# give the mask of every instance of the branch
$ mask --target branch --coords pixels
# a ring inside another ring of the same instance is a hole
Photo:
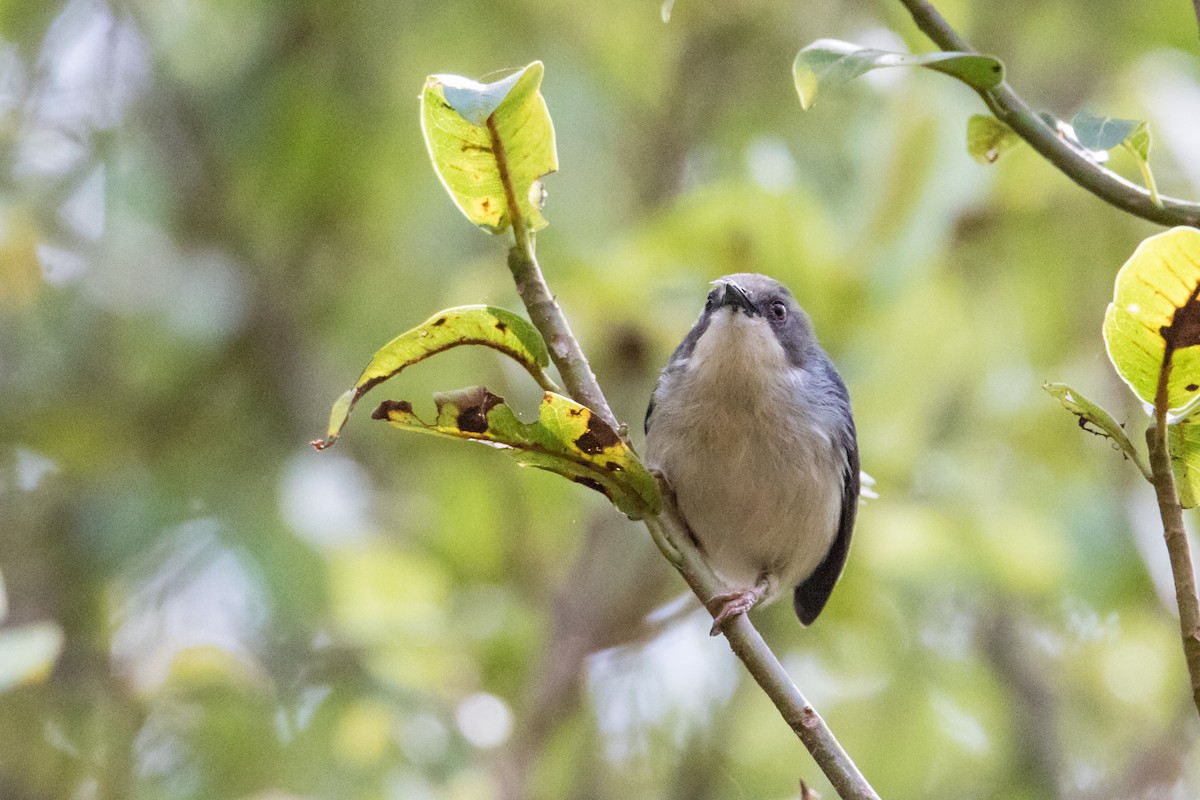
[[[725,623],[722,630],[732,649],[810,753],[817,764],[843,800],[879,800],[878,796],[818,713],[796,686],[746,614],[740,614]],[[696,596],[707,606],[710,599],[724,588],[698,550],[690,541],[678,512],[670,502],[666,502],[663,513],[658,517],[646,519],[646,524],[661,549],[666,542],[664,553],[680,572]]]
[[[1200,713],[1200,600],[1197,596],[1196,580],[1187,536],[1170,461],[1167,416],[1169,408],[1168,389],[1174,349],[1172,337],[1168,334],[1155,397],[1155,426],[1147,432],[1153,481],[1174,579],[1184,653],[1189,671],[1193,700]]]
[[[990,110],[1055,167],[1077,184],[1106,202],[1131,214],[1162,225],[1200,227],[1200,204],[1160,195],[1161,206],[1156,205],[1149,191],[1100,166],[1067,141],[1004,82],[993,90],[976,90]],[[899,0],[911,14],[918,28],[944,51],[978,52],[956,32],[932,5],[924,0]],[[1200,15],[1200,0],[1195,1]]]
[[[515,281],[517,290],[535,326],[546,341],[550,355],[572,397],[595,412],[616,431],[619,427],[586,357],[574,336],[555,298],[550,292],[536,259],[533,235],[523,217],[509,169],[506,149],[493,117],[489,116],[486,123],[505,198],[515,242],[508,255],[508,265]]]

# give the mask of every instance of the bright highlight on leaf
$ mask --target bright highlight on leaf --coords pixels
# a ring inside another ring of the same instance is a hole
[[[1090,150],[1107,151],[1120,146],[1124,147],[1135,159],[1154,204],[1161,207],[1162,203],[1148,161],[1152,144],[1152,138],[1146,121],[1117,119],[1096,116],[1086,112],[1080,112],[1071,120],[1071,126],[1079,143]]]
[[[947,74],[978,90],[987,90],[999,86],[1004,77],[1003,65],[998,59],[985,55],[956,52],[944,52],[921,54],[904,54],[859,47],[847,42],[830,39],[821,39],[803,48],[793,62],[793,77],[802,107],[807,110],[815,104],[819,88],[835,88],[871,70],[884,67],[919,66]]]
[[[1165,351],[1169,343],[1173,351],[1173,365],[1168,386],[1168,408],[1177,411],[1192,401],[1200,391],[1200,323],[1200,303],[1196,300],[1200,287],[1200,230],[1179,227],[1144,240],[1117,275],[1113,302],[1107,308],[1103,330],[1108,355],[1118,373],[1140,399],[1153,406]]]
[[[527,321],[515,314],[502,308],[483,305],[471,305],[448,309],[434,315],[420,325],[396,337],[375,354],[352,388],[338,398],[332,409],[326,438],[312,443],[318,449],[325,449],[335,442],[358,400],[373,387],[397,374],[407,367],[438,353],[460,345],[481,345],[493,348],[516,360],[545,388],[553,388],[554,384],[545,371],[549,363],[548,351],[538,331]]]
[[[634,453],[607,424],[585,407],[568,398],[552,392],[545,392],[536,423],[523,423],[501,398],[481,386],[434,395],[438,415],[432,424],[421,421],[407,401],[386,401],[371,415],[401,429],[480,442],[506,450],[522,464],[554,472],[602,493],[631,519],[659,513],[661,502],[655,481]]]
[[[496,82],[485,84],[455,75],[435,75],[427,78],[421,97],[422,130],[434,168],[454,202],[470,221],[493,233],[502,233],[512,224],[513,215],[520,216],[527,230],[538,231],[548,224],[541,212],[540,178],[558,169],[554,130],[546,103],[539,91],[544,69],[541,62],[535,62]]]
[[[1006,152],[1021,143],[1021,138],[1008,125],[991,115],[977,114],[970,117],[967,127],[967,152],[978,162],[984,164],[994,163]]]

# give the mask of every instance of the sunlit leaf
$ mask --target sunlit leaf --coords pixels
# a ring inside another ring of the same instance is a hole
[[[1182,508],[1192,508],[1200,504],[1200,421],[1187,421],[1168,426],[1168,437],[1171,462],[1175,478],[1177,492]]]
[[[967,146],[969,154],[979,163],[988,164],[993,163],[1006,152],[1010,150],[1022,141],[1018,134],[1002,121],[991,115],[977,114],[970,117],[967,127]]]
[[[420,325],[396,337],[375,354],[352,388],[339,397],[332,409],[326,438],[313,443],[317,449],[323,449],[333,444],[360,398],[373,387],[428,357],[460,345],[484,345],[495,349],[516,360],[544,387],[552,387],[553,383],[544,372],[550,360],[545,344],[539,333],[530,323],[514,313],[498,307],[482,305],[471,305],[447,309],[434,315]]]
[[[873,69],[885,67],[914,66],[924,67],[950,75],[978,90],[993,89],[1003,81],[1004,73],[1002,62],[991,56],[958,52],[944,52],[920,54],[904,54],[859,47],[847,42],[830,39],[821,39],[803,48],[797,55],[793,64],[793,79],[803,108],[808,111],[815,103],[819,88],[834,88]]]
[[[1179,227],[1144,240],[1117,275],[1113,302],[1108,306],[1104,323],[1104,336],[1109,357],[1120,376],[1144,403],[1153,405],[1165,350],[1169,341],[1173,351],[1173,365],[1168,386],[1168,407],[1177,411],[1192,401],[1200,390],[1200,341],[1200,304],[1196,297],[1200,287],[1200,230],[1187,227]]]
[[[1107,410],[1084,397],[1066,384],[1058,383],[1047,383],[1042,386],[1049,394],[1059,400],[1063,407],[1077,416],[1083,429],[1106,436],[1115,442],[1126,455],[1132,460],[1147,477],[1151,475],[1149,467],[1122,427]],[[1086,427],[1087,423],[1095,427],[1096,431]]]
[[[506,450],[521,463],[557,473],[604,494],[624,513],[634,519],[659,512],[660,500],[656,483],[635,454],[606,423],[584,406],[553,392],[545,392],[536,423],[523,423],[500,397],[480,387],[434,395],[438,415],[433,423],[422,422],[407,401],[386,401],[371,415],[402,429],[481,442]]]
[[[0,632],[0,692],[18,685],[43,678],[48,674],[58,657],[63,645],[63,632],[55,623],[39,623]]]
[[[541,178],[558,169],[554,130],[548,109],[539,89],[543,74],[542,62],[535,62],[496,82],[485,84],[456,75],[435,75],[427,78],[421,97],[421,118],[426,144],[436,172],[457,206],[472,222],[493,233],[501,233],[511,225],[513,204],[530,232],[542,229],[548,224],[541,212],[542,199]]]

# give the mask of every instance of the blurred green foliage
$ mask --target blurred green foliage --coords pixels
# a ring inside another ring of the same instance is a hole
[[[756,613],[767,638],[883,797],[982,798],[1196,797],[1200,757],[1152,493],[1105,440],[1085,435],[1039,386],[1062,379],[1113,411],[1137,440],[1146,417],[1106,362],[1100,330],[1117,268],[1154,228],[1099,203],[1022,147],[988,167],[966,153],[966,120],[981,107],[968,88],[923,70],[881,70],[827,94],[814,112],[801,112],[788,68],[801,45],[827,36],[889,51],[930,51],[896,2],[678,2],[664,26],[657,3],[272,3],[265,0],[0,1],[0,525],[0,559],[8,610],[0,635],[35,626],[62,634],[61,654],[0,695],[0,798],[790,798],[801,779],[833,796],[805,753],[698,613],[647,624],[645,615],[684,590],[644,534],[592,491],[469,446],[357,424],[329,454],[310,451],[334,399],[378,344],[443,307],[475,302],[519,308],[499,241],[473,232],[439,187],[420,134],[418,93],[429,73],[474,75],[542,60],[562,171],[552,176],[538,255],[620,418],[636,430],[659,367],[698,313],[708,280],[739,270],[767,272],[791,285],[849,382],[865,465],[882,497],[863,508],[846,576],[818,624],[802,631],[784,604]],[[980,50],[997,54],[1025,97],[1065,118],[1080,110],[1151,123],[1155,173],[1164,194],[1200,197],[1196,23],[1188,4],[945,1],[941,9]],[[484,348],[460,348],[408,370],[388,388],[429,415],[431,392],[483,383],[531,420],[541,393],[520,368]]]

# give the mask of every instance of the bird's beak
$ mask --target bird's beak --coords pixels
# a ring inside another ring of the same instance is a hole
[[[718,306],[729,306],[735,313],[739,309],[745,311],[748,316],[756,316],[758,311],[745,291],[734,282],[727,282],[723,284],[724,290]]]

